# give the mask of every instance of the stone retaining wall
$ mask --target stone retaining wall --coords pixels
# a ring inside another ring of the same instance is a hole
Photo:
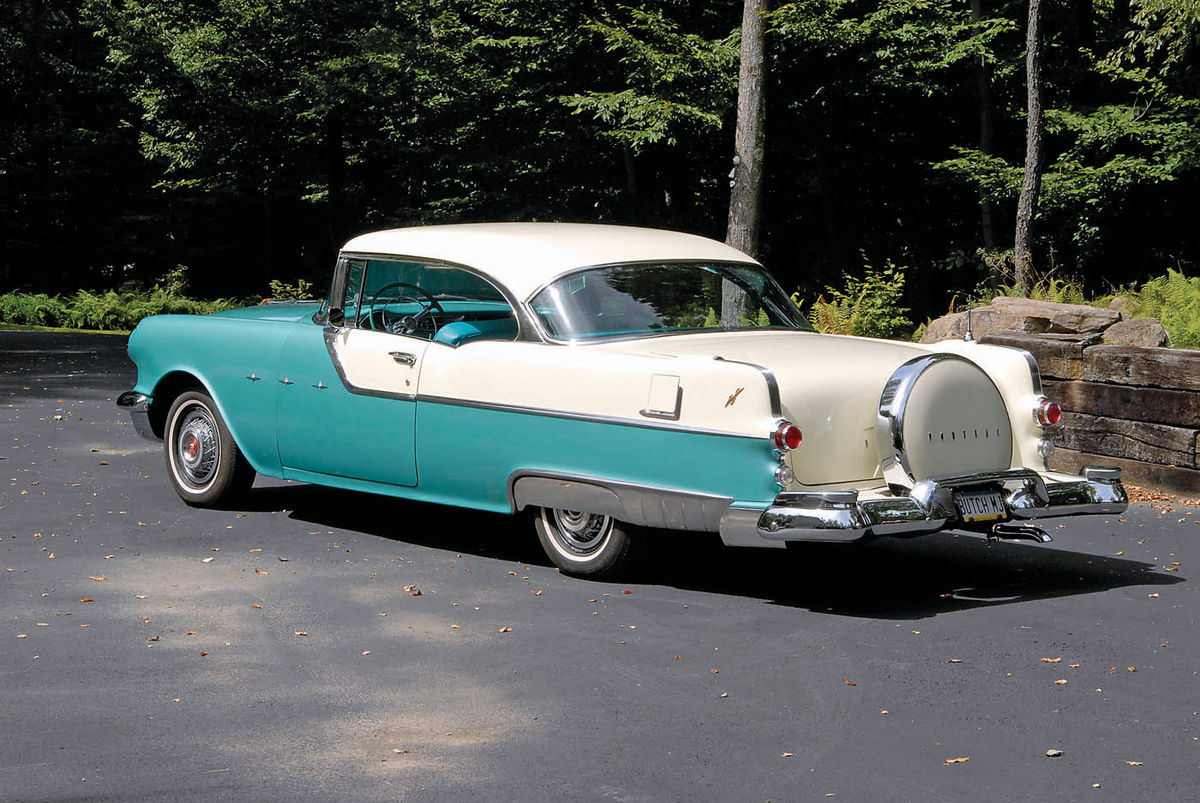
[[[1126,483],[1188,493],[1200,492],[1200,350],[1104,345],[1098,335],[1009,332],[993,332],[979,338],[980,342],[1022,348],[1032,353],[1039,365],[1046,395],[1060,404],[1064,413],[1062,423],[1048,430],[1057,449],[1050,459],[1050,468],[1077,473],[1083,464],[1106,464],[1121,468]]]

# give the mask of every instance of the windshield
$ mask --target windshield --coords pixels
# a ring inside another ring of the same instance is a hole
[[[764,328],[812,330],[810,325],[766,271],[754,265],[711,263],[648,263],[591,268],[561,277],[535,296],[531,304],[536,315],[551,337],[571,340],[704,331],[725,331]],[[739,312],[722,318],[722,301],[740,295],[744,299]]]

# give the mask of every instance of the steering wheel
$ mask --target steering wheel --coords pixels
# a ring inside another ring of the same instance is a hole
[[[437,320],[433,313],[446,314],[439,302],[429,292],[414,284],[403,282],[393,282],[383,286],[372,295],[365,306],[369,307],[369,311],[362,319],[372,330],[376,329],[375,320],[375,302],[387,291],[398,288],[414,291],[423,299],[410,295],[403,295],[398,298],[416,302],[422,305],[422,309],[414,315],[396,315],[383,308],[379,310],[380,327],[388,332],[410,335],[415,334],[423,329],[431,333],[438,329]]]

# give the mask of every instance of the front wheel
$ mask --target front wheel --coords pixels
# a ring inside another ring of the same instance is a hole
[[[169,476],[178,495],[191,506],[212,506],[236,497],[248,491],[254,480],[255,472],[238,448],[211,397],[200,391],[188,391],[177,397],[169,409],[164,436],[164,447]]]
[[[596,578],[611,572],[627,561],[630,548],[630,538],[624,526],[610,516],[551,508],[540,508],[535,520],[535,528],[544,550],[556,566],[566,573],[581,577]]]

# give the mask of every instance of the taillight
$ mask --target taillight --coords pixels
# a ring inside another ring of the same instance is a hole
[[[803,436],[799,427],[785,420],[780,420],[770,438],[775,448],[782,452],[794,450],[801,445]]]
[[[1038,422],[1043,426],[1048,426],[1058,424],[1062,416],[1062,412],[1060,406],[1056,402],[1046,399],[1042,399],[1037,406],[1035,410],[1035,414]]]

